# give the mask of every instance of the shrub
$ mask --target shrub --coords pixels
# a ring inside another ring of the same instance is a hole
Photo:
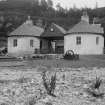
[[[52,75],[50,79],[47,78],[46,73],[47,72],[43,72],[42,78],[43,80],[43,84],[47,92],[47,94],[55,97],[54,92],[56,85],[56,72],[53,76]]]
[[[92,83],[92,84],[87,90],[88,93],[94,97],[99,98],[103,98],[104,94],[103,92],[100,92],[100,87],[102,83],[102,78],[101,80],[98,76],[98,79],[96,76],[96,79],[94,83]]]
[[[99,89],[102,83],[102,80],[101,79],[96,77],[95,83],[93,85],[94,90],[95,89]]]

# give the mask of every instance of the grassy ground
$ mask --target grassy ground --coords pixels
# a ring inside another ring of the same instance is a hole
[[[75,61],[76,60],[72,60],[56,59],[45,59],[37,60],[39,59],[35,60],[19,60],[21,61],[17,60],[5,60],[1,59],[0,62],[0,67],[16,67],[23,68],[27,67],[25,68],[30,67],[28,68],[32,67],[31,68],[33,67],[34,68],[38,66],[45,66],[49,68],[49,67],[62,68],[68,67],[72,68],[87,67],[85,68],[92,67],[105,67],[105,55],[89,55],[85,56],[87,55],[83,55],[79,57],[81,58],[80,59]]]
[[[101,78],[102,80],[102,84],[100,88],[101,93],[105,93],[105,70],[101,67],[105,67],[105,55],[102,55],[98,56],[80,56],[80,59],[77,61],[72,61],[60,59],[58,60],[52,59],[46,60],[48,59],[38,60],[11,60],[3,60],[5,59],[0,60],[0,105],[49,105],[44,103],[48,102],[52,103],[51,105],[100,105],[105,105],[105,95],[101,100],[100,98],[96,98],[88,94],[86,90],[90,84],[92,84],[96,78],[96,76]],[[54,94],[58,97],[50,97],[50,100],[46,92],[45,88],[43,87],[42,74],[41,72],[36,72],[39,71],[44,70],[44,66],[46,71],[47,70],[48,75],[53,74],[52,70],[56,70],[57,80],[56,88]],[[97,67],[95,68],[88,68],[90,67]],[[85,68],[79,68],[81,67],[87,67]],[[63,70],[63,72],[60,72],[60,70]],[[58,69],[53,69],[57,67]],[[33,102],[32,104],[29,102]],[[60,69],[59,68],[63,68],[61,69]]]
[[[80,56],[80,59],[78,60],[66,60],[62,59],[56,60],[55,59],[51,60],[37,60],[29,61],[29,67],[30,65],[34,67],[38,65],[50,67],[55,67],[60,68],[64,67],[62,68],[68,67],[73,68],[86,67],[86,68],[91,67],[105,67],[105,55],[90,56],[85,56],[87,55],[83,56]]]

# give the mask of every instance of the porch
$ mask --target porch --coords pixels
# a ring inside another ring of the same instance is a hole
[[[42,38],[40,41],[40,49],[35,49],[35,54],[39,54],[37,53],[42,54],[63,54],[64,52],[64,39],[62,38],[56,38],[52,37],[54,38]]]

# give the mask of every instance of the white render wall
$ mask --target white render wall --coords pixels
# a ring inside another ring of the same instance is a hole
[[[35,49],[39,49],[40,47],[40,40],[38,38],[34,37],[21,37],[11,36],[13,37],[8,37],[8,54],[13,55],[13,56],[16,55],[16,56],[20,55],[29,54],[33,54],[35,51]],[[13,44],[13,40],[16,39],[17,39],[17,47],[14,47]],[[33,47],[30,47],[30,40],[34,40],[34,42],[32,43],[34,43]]]
[[[99,54],[103,54],[104,42],[104,37],[100,35],[90,34],[84,34],[86,35],[80,34],[69,34],[71,35],[66,35],[64,38],[64,52],[66,53],[67,50],[73,50],[74,52],[75,53],[84,55]],[[81,45],[77,45],[76,42],[76,37],[79,36],[81,37]],[[99,43],[97,46],[96,43],[96,37],[99,37]]]

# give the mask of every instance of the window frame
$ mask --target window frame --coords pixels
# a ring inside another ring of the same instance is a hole
[[[76,39],[76,45],[81,45],[81,36],[77,36]]]
[[[32,38],[30,41],[30,47],[34,47],[34,40]]]
[[[99,37],[97,35],[96,40],[96,45],[99,45]]]
[[[13,39],[13,47],[17,47],[18,45],[18,40],[17,39]]]

